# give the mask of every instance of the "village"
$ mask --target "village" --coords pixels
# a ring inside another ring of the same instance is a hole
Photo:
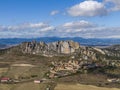
[[[48,75],[49,78],[58,78],[67,76],[76,74],[77,73],[82,73],[87,74],[89,69],[93,69],[105,67],[107,65],[112,66],[116,66],[116,64],[112,64],[113,62],[110,63],[109,61],[109,65],[107,62],[106,65],[104,63],[103,65],[99,63],[91,62],[93,61],[83,60],[69,60],[66,62],[61,62],[63,61],[57,62],[56,61],[51,63],[50,71]],[[105,80],[109,83],[120,83],[120,78],[115,78],[117,77],[109,78],[109,77]]]
[[[51,65],[52,63],[50,70],[49,78],[60,77],[69,75],[79,72],[86,72],[87,70],[87,69],[99,67],[100,66],[92,62],[86,61],[71,60],[67,61],[69,62],[61,62],[63,61],[57,62],[52,62]]]
[[[0,83],[5,84],[15,84],[19,83],[32,82],[37,84],[42,83],[52,82],[50,81],[52,80],[44,78],[40,79],[36,79],[26,80],[20,80],[14,79],[7,77],[4,77],[0,78]]]

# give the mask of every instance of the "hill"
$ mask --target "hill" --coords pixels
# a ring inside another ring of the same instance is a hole
[[[0,44],[0,49],[7,48],[8,46],[4,44]]]
[[[44,88],[44,89],[48,86],[53,89],[57,83],[78,83],[107,87],[115,87],[120,88],[119,84],[120,82],[119,77],[120,79],[120,64],[119,57],[115,56],[119,54],[119,45],[112,46],[103,48],[100,48],[88,46],[84,46],[77,42],[70,40],[60,40],[62,41],[48,42],[50,43],[34,41],[23,42],[20,44],[4,49],[0,50],[0,77],[7,77],[11,78],[12,82],[8,82],[6,83],[10,83],[10,87],[8,84],[8,89],[9,90],[9,88],[16,88],[18,87],[19,89],[23,88],[22,85],[25,85],[26,89],[27,83],[28,83],[34,87],[35,89],[36,87],[31,83],[35,80],[40,80],[44,78],[45,78],[45,82],[40,84],[40,88]],[[107,79],[113,79],[114,77],[114,82],[108,82]],[[14,85],[14,81],[16,81],[17,79],[17,84]],[[2,86],[5,88],[4,83]],[[39,84],[38,86],[37,84],[37,90],[38,88]],[[14,90],[16,89],[11,89]]]

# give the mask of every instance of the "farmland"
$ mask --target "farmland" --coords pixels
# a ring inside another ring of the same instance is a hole
[[[55,88],[55,90],[120,90],[120,89],[115,88],[111,88],[99,87],[94,86],[90,85],[86,85],[78,84],[58,84]]]

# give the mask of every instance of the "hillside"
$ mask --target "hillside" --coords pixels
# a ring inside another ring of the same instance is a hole
[[[57,83],[76,83],[93,85],[97,86],[110,87],[115,87],[120,88],[119,84],[120,72],[120,64],[119,59],[116,55],[115,52],[119,54],[119,45],[115,46],[111,46],[106,48],[101,48],[84,46],[77,42],[75,42],[71,40],[65,40],[67,41],[61,40],[63,41],[49,42],[51,43],[33,41],[31,42],[24,42],[18,45],[5,49],[0,50],[0,74],[1,78],[4,77],[8,77],[12,79],[12,80],[13,81],[8,83],[13,83],[13,85],[8,87],[15,88],[17,87],[21,89],[23,83],[26,86],[28,82],[31,85],[34,80],[40,80],[46,77],[46,81],[44,83],[40,84],[40,88],[45,88],[48,86],[53,90]],[[112,82],[107,81],[107,79],[113,79],[111,78],[115,78],[115,82],[110,83]],[[110,59],[109,53],[114,53],[113,58]],[[14,81],[17,80],[18,85],[14,85]],[[18,90],[16,89],[11,89],[14,90]]]

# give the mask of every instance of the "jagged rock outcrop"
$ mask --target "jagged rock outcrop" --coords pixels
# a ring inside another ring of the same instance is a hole
[[[116,59],[118,58],[118,59],[120,59],[120,45],[114,45],[109,47],[111,47],[103,48],[103,50],[107,56],[115,57]],[[117,58],[116,57],[117,57]]]
[[[48,45],[43,42],[39,42],[39,43],[35,41],[31,41],[33,42],[25,42],[20,45],[21,48],[23,53],[37,54],[40,53],[38,54],[42,53],[43,54],[47,52],[48,50]]]
[[[69,40],[71,41],[60,41],[48,43],[42,42],[34,42],[36,41],[29,42],[25,42],[20,45],[20,47],[23,53],[35,54],[40,55],[49,56],[53,55],[51,56],[59,55],[70,54],[74,55],[74,56],[79,58],[83,60],[95,60],[99,59],[97,58],[98,54],[97,56],[98,53],[100,55],[102,51],[101,52],[99,48],[99,51],[91,47],[80,46],[80,44],[76,42]]]
[[[68,54],[73,53],[78,49],[79,49],[80,46],[79,43],[72,41],[59,41],[45,44],[47,43],[43,42],[39,42],[39,43],[35,41],[31,42],[25,42],[20,45],[21,48],[23,53],[38,54]]]
[[[69,54],[75,52],[76,49],[79,49],[80,46],[79,43],[71,41],[60,41],[56,42],[50,43],[48,45],[49,50],[53,50],[58,52],[57,53]]]

